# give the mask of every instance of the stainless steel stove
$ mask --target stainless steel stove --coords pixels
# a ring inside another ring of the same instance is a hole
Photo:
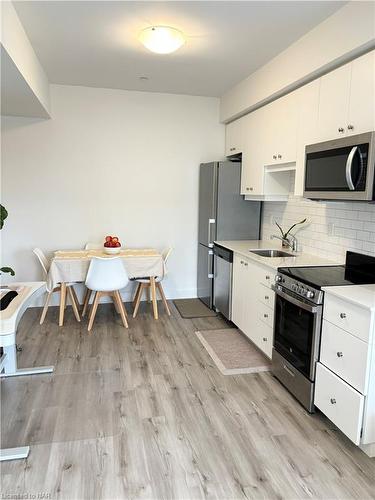
[[[347,252],[346,264],[342,266],[324,266],[279,268],[275,279],[276,283],[273,287],[276,295],[275,304],[274,341],[272,360],[272,372],[302,404],[310,412],[314,412],[314,388],[316,363],[319,359],[321,330],[324,298],[323,287],[375,283],[375,258],[352,252]]]

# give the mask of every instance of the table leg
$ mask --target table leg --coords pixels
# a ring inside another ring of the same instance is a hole
[[[64,314],[66,302],[66,283],[62,282],[61,284],[60,293],[60,302],[59,321],[59,326],[63,326],[64,318]]]
[[[154,319],[158,319],[158,310],[157,303],[156,290],[155,277],[151,277],[150,280],[150,284],[152,301],[154,317]]]

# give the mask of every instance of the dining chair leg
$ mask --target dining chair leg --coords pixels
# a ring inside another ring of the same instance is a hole
[[[133,318],[135,318],[137,314],[142,296],[143,290],[145,286],[143,283],[140,283],[139,293],[138,294],[134,308],[133,314]]]
[[[156,292],[155,277],[150,277],[150,284],[153,309],[154,319],[158,319],[158,312],[157,301]]]
[[[140,293],[141,287],[141,283],[138,283],[137,286],[136,291],[134,295],[133,302],[133,307],[134,307],[137,301],[139,293]]]
[[[60,301],[59,320],[59,326],[63,326],[64,318],[64,314],[66,303],[66,283],[62,282],[61,284],[60,291]]]
[[[51,296],[52,296],[53,292],[52,290],[51,292],[49,292],[46,298],[44,306],[42,312],[40,320],[40,325],[42,325],[45,319],[47,312]]]
[[[94,299],[91,310],[90,315],[88,327],[88,331],[91,331],[95,317],[99,301],[101,296],[101,292],[96,292],[94,298]]]
[[[83,304],[82,317],[83,318],[86,314],[88,308],[91,295],[92,291],[88,288],[87,289],[84,298]]]
[[[169,317],[171,314],[169,308],[164,292],[163,288],[160,282],[156,283],[156,285],[159,292],[163,302],[165,308],[168,315]]]
[[[114,296],[116,303],[117,301],[118,309],[119,309],[123,324],[125,328],[128,328],[128,324],[126,316],[126,310],[121,298],[119,291],[114,291]]]
[[[115,292],[111,293],[110,295],[113,301],[115,309],[117,314],[121,314],[121,312],[118,305],[115,295]]]
[[[67,288],[68,292],[72,305],[73,311],[77,321],[80,322],[80,317],[78,309],[78,304],[77,306],[76,298],[71,286],[70,286],[68,287]]]
[[[146,294],[147,302],[150,303],[151,303],[151,299],[150,288],[148,285],[146,288]]]

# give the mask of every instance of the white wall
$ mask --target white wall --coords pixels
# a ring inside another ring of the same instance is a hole
[[[0,6],[1,10],[1,21],[0,40],[1,44],[9,56],[17,71],[10,71],[2,72],[2,86],[9,86],[9,92],[12,93],[12,83],[11,78],[17,78],[13,85],[20,87],[24,85],[24,89],[20,95],[25,101],[25,96],[28,96],[29,88],[31,92],[29,98],[31,102],[30,109],[25,106],[26,116],[33,116],[30,112],[30,110],[38,117],[49,117],[50,113],[50,95],[49,82],[45,73],[35,53],[13,6],[11,1],[2,1]],[[18,116],[23,116],[23,109],[10,94],[11,104],[6,101],[6,113]],[[1,97],[7,98],[6,94]]]
[[[2,265],[10,265],[17,271],[16,280],[31,280],[42,278],[31,248],[38,246],[47,251],[66,248],[81,248],[88,241],[101,241],[106,234],[118,235],[124,245],[131,247],[142,246],[162,248],[170,245],[175,248],[169,263],[170,273],[164,285],[168,297],[187,297],[196,295],[197,227],[198,209],[198,174],[200,162],[221,159],[224,153],[224,126],[219,124],[219,99],[211,98],[53,85],[51,85],[52,119],[47,121],[10,117],[3,117],[2,161],[2,175],[3,203],[10,212],[3,233]]]
[[[297,239],[301,244],[301,249],[307,253],[344,262],[346,250],[350,250],[375,256],[375,204],[356,202],[319,202],[291,196],[287,202],[265,202],[263,208],[262,235],[263,239],[269,239],[272,234],[280,234],[273,221],[276,220],[284,228],[288,228],[293,224],[307,217],[307,223],[300,228],[296,234]]]
[[[351,1],[344,6],[258,70],[224,94],[221,99],[221,109],[220,113],[221,121],[227,122],[259,106],[292,90],[349,60],[375,47],[375,2],[365,1]]]

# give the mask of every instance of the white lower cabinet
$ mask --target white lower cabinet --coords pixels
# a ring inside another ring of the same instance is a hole
[[[235,254],[234,258],[232,300],[232,321],[252,342],[270,358],[272,355],[273,333],[274,293],[271,289],[271,284],[273,283],[275,272],[269,269],[239,255]]]
[[[322,339],[320,357],[320,361],[331,370],[361,393],[366,394],[368,378],[370,346],[365,342],[339,328],[324,319],[322,330]]]
[[[315,396],[315,405],[350,439],[358,445],[360,441],[362,427],[364,400],[364,396],[350,386],[320,363],[317,362]]]
[[[375,316],[373,292],[365,288],[367,300],[363,303],[349,299],[358,287],[354,287],[350,295],[344,295],[350,287],[333,287],[325,290],[320,356],[316,371],[315,394],[315,405],[350,439],[359,446],[370,456],[375,456]]]

